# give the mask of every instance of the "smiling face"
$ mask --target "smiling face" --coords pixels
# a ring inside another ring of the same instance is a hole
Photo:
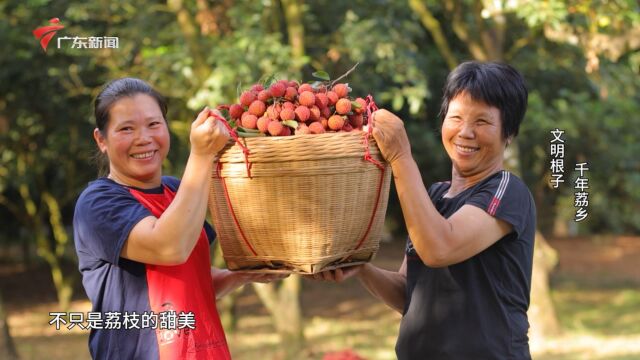
[[[155,99],[145,94],[136,94],[136,95],[119,99],[112,106],[109,112],[109,120],[103,135],[98,129],[94,129],[94,137],[100,150],[108,155],[110,172],[109,176],[117,182],[127,185],[143,188],[149,188],[161,185],[162,163],[168,153],[170,142],[169,131],[159,106]]]
[[[502,135],[502,123],[499,109],[482,102],[474,100],[466,92],[462,92],[450,102],[442,127],[442,142],[453,164],[453,175],[474,180],[480,180],[498,171],[503,169],[504,152],[507,142]]]

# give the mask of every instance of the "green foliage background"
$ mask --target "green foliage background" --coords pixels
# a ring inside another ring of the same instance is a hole
[[[450,66],[408,1],[360,0],[345,2],[322,0],[302,3],[305,47],[304,56],[293,56],[282,1],[121,1],[85,1],[7,0],[0,3],[0,39],[3,49],[0,55],[0,216],[3,220],[0,242],[28,246],[39,227],[52,246],[59,241],[55,234],[55,210],[42,194],[50,194],[59,204],[59,217],[69,235],[74,201],[87,182],[95,178],[92,107],[92,100],[104,83],[117,77],[132,76],[147,80],[171,99],[169,116],[173,137],[165,172],[180,176],[188,151],[188,126],[200,107],[234,102],[239,90],[272,73],[283,78],[310,80],[312,71],[322,68],[335,78],[359,62],[358,68],[346,79],[357,95],[373,94],[381,107],[389,108],[404,119],[412,141],[413,153],[427,184],[450,177],[450,165],[440,144],[438,112],[441,89]],[[638,40],[639,8],[635,1],[510,1],[499,12],[505,22],[504,59],[523,71],[530,89],[530,107],[518,138],[520,170],[537,201],[540,229],[547,235],[562,223],[574,234],[640,233],[640,142],[640,57]],[[494,7],[478,1],[424,1],[441,27],[446,42],[459,61],[473,58],[469,45],[456,33],[453,9],[466,9],[481,6],[485,27],[497,24]],[[118,36],[119,49],[71,49],[68,42],[58,49],[54,38],[45,54],[31,32],[52,17],[59,17],[65,26],[57,36]],[[553,128],[566,130],[565,183],[558,189],[549,188],[549,144]],[[589,162],[589,218],[582,223],[573,222],[574,163]],[[597,67],[589,69],[593,48],[583,37],[604,35],[613,45],[620,36],[628,41],[614,49],[596,51]],[[388,225],[395,234],[404,234],[399,206],[392,194]]]

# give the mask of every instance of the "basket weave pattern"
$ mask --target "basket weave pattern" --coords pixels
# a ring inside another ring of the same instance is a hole
[[[214,171],[209,203],[209,207],[228,268],[232,270],[250,270],[310,273],[371,260],[378,249],[387,207],[391,170],[382,158],[374,140],[368,140],[371,157],[383,165],[384,171],[373,163],[364,159],[363,132],[356,131],[313,135],[247,138],[242,140],[249,150],[250,178],[242,149],[236,144],[230,144],[221,152]]]

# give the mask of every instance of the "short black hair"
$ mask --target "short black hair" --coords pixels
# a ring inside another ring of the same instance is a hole
[[[526,112],[528,101],[528,92],[523,76],[513,67],[505,63],[469,61],[458,65],[448,76],[443,91],[443,97],[439,117],[444,121],[450,103],[455,97],[464,92],[468,93],[472,99],[483,102],[499,109],[502,123],[502,135],[504,139],[517,136],[520,125]]]
[[[159,106],[165,121],[168,108],[167,101],[163,96],[147,83],[141,79],[133,78],[120,78],[107,83],[95,99],[94,107],[94,111],[96,126],[102,133],[106,135],[104,131],[108,124],[109,120],[110,110],[114,103],[124,97],[132,97],[138,94],[145,94],[150,96],[155,99]]]

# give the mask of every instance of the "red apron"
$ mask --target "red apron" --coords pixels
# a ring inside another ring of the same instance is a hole
[[[158,316],[156,333],[161,360],[186,359],[231,359],[225,336],[216,307],[215,294],[211,277],[211,267],[208,237],[203,227],[196,245],[188,259],[184,264],[174,266],[146,265],[146,271],[149,299],[151,311]],[[172,201],[176,194],[164,185],[163,194],[150,194],[130,188],[130,193],[158,219]]]

